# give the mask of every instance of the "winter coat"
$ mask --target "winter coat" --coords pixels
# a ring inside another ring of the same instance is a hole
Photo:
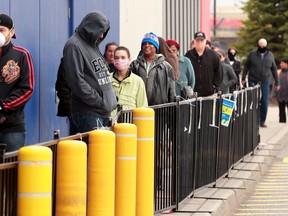
[[[24,109],[25,105],[31,97],[34,90],[34,68],[31,55],[25,48],[13,45],[10,41],[10,43],[2,47],[2,54],[0,57],[0,121],[0,132],[22,132],[26,131],[25,124],[25,118]]]
[[[156,58],[152,61],[148,71],[147,70],[148,65],[144,55],[138,56],[138,58],[132,62],[130,66],[132,71],[143,79],[144,82],[149,106],[153,105],[162,104],[174,101],[175,97],[175,82],[173,72],[171,65],[167,62],[162,54],[156,54]]]
[[[112,85],[118,99],[118,104],[122,106],[123,110],[127,110],[132,109],[138,107],[147,107],[148,105],[144,82],[141,78],[130,71],[126,77],[123,80],[119,81],[116,76],[117,72],[116,70],[112,75],[111,73],[112,81]],[[113,111],[112,116],[116,114],[117,113]]]
[[[277,74],[277,69],[275,61],[274,56],[271,51],[267,51],[264,55],[262,60],[261,55],[258,51],[253,51],[249,53],[243,72],[242,80],[245,80],[248,73],[248,79],[263,83],[269,83],[270,78],[271,74],[272,74],[275,80],[275,85],[278,86],[279,84],[279,80]]]
[[[219,87],[222,82],[223,76],[223,71],[221,63],[217,53],[214,51],[208,48],[206,48],[201,56],[199,56],[195,48],[189,51],[184,55],[189,58],[191,62],[194,69],[195,75],[195,81],[196,79],[194,91],[198,93],[198,96],[209,96],[215,93],[216,88]]]

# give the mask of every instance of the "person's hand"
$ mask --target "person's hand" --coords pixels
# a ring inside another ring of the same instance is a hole
[[[280,85],[276,86],[275,85],[275,90],[278,91],[280,90]]]
[[[246,86],[246,80],[242,80],[241,82],[244,89]]]
[[[0,124],[4,123],[6,121],[6,117],[4,116],[0,116]]]

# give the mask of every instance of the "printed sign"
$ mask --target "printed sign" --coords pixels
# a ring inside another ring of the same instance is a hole
[[[228,127],[229,125],[230,120],[232,115],[235,103],[234,101],[227,99],[223,98],[222,107],[222,108],[221,125],[224,126]]]

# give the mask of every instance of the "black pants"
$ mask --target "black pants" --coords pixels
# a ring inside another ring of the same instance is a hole
[[[284,123],[286,123],[286,113],[285,108],[287,107],[288,109],[288,103],[286,102],[279,102],[278,100],[279,112],[279,122]]]

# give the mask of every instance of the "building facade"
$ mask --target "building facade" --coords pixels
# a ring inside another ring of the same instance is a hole
[[[61,130],[61,136],[68,136],[68,126],[65,118],[56,117],[57,107],[57,99],[55,89],[55,84],[57,72],[65,42],[71,36],[83,17],[88,13],[95,10],[100,10],[107,16],[110,21],[111,27],[108,35],[101,45],[102,51],[106,43],[113,41],[121,45],[127,46],[131,50],[132,58],[136,58],[139,51],[143,35],[147,32],[151,31],[165,38],[174,38],[180,42],[183,53],[187,51],[191,40],[195,31],[202,30],[207,32],[208,37],[210,28],[209,17],[209,0],[197,0],[193,1],[189,0],[148,0],[144,1],[130,0],[51,0],[47,1],[41,0],[0,0],[1,9],[0,13],[5,13],[11,16],[14,21],[15,30],[17,35],[17,39],[12,41],[15,44],[27,48],[32,54],[35,70],[35,91],[30,101],[26,106],[27,145],[52,140],[54,130]]]

